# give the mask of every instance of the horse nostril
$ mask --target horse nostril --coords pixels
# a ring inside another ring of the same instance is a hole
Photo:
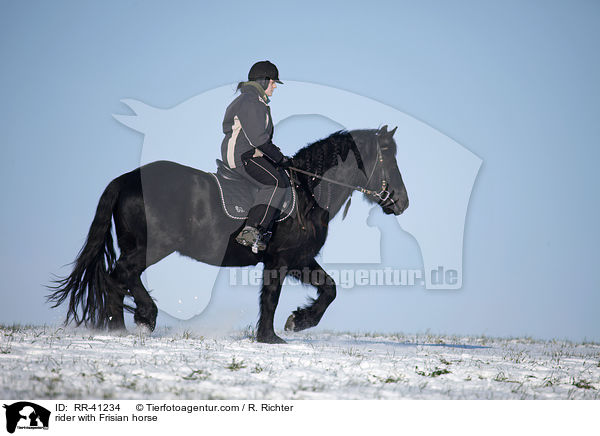
[[[407,198],[405,197],[404,199],[398,198],[396,204],[397,204],[399,213],[397,214],[402,214],[408,207],[409,203]]]

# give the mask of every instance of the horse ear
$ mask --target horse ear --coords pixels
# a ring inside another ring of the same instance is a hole
[[[393,137],[394,134],[398,127],[397,126],[395,127],[390,131],[388,133],[389,136],[392,137]]]
[[[379,135],[385,135],[387,133],[387,129],[388,127],[389,126],[385,125],[381,127],[378,132]]]

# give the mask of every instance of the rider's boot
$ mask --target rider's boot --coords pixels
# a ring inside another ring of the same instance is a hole
[[[242,231],[236,236],[235,240],[242,245],[251,247],[253,252],[256,253],[259,251],[263,251],[266,249],[268,240],[270,237],[270,232],[264,233],[260,230],[258,228],[247,225],[242,229]]]

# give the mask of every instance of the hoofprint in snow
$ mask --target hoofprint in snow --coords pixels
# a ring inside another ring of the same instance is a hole
[[[289,345],[267,345],[254,342],[251,329],[216,338],[204,337],[189,331],[162,330],[149,335],[138,333],[111,335],[80,329],[41,327],[0,326],[0,397],[11,399],[33,398],[96,399],[416,399],[600,399],[600,345],[592,343],[423,335],[391,335],[318,332],[283,334]]]

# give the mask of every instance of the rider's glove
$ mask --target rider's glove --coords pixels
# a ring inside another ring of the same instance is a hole
[[[279,164],[284,157],[285,157],[277,146],[270,141],[257,147],[260,151],[264,153],[270,160],[276,164]]]

